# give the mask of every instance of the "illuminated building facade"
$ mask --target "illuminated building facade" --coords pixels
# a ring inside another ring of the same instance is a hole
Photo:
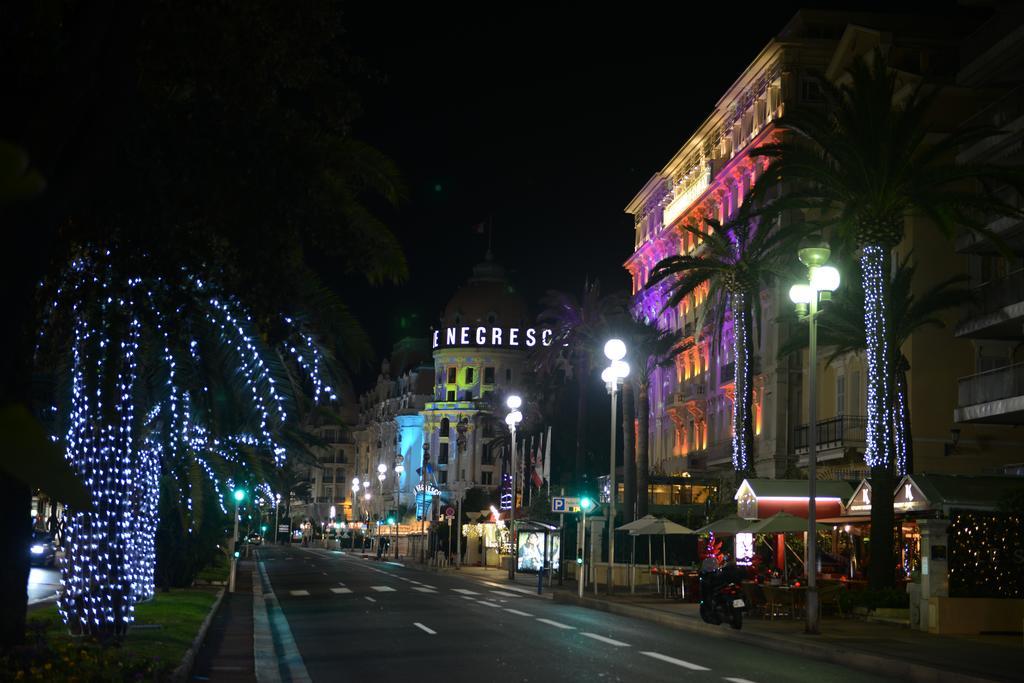
[[[653,176],[625,209],[635,221],[634,252],[624,265],[631,275],[634,312],[662,328],[684,333],[686,349],[677,356],[674,367],[655,370],[650,385],[650,458],[652,473],[679,474],[693,470],[732,468],[732,429],[735,369],[731,321],[728,317],[717,344],[710,323],[714,316],[704,316],[708,290],[699,290],[672,309],[662,310],[668,294],[665,287],[645,289],[651,269],[668,255],[697,253],[701,246],[684,226],[703,226],[706,217],[725,222],[734,215],[767,163],[750,155],[752,149],[771,140],[778,132],[776,123],[790,100],[818,96],[809,73],[825,68],[830,42],[804,36],[814,33],[795,19],[778,38],[772,40],[725,93],[705,121],[664,167]],[[755,354],[752,360],[755,449],[753,467],[759,476],[780,477],[787,465],[789,369],[776,355],[784,330],[774,322],[788,302],[782,287],[761,291],[761,318],[755,322]]]
[[[420,410],[423,421],[423,441],[431,453],[432,481],[441,491],[456,491],[472,487],[494,490],[501,485],[502,470],[501,451],[491,443],[505,432],[504,396],[522,388],[522,381],[530,351],[551,343],[551,331],[534,328],[527,304],[507,278],[503,267],[493,261],[488,252],[486,260],[474,267],[472,276],[447,304],[437,327],[432,332],[434,375],[433,399]]]

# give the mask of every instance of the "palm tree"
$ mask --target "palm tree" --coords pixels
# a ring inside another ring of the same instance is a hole
[[[581,297],[577,299],[574,295],[564,292],[549,290],[541,301],[544,309],[538,317],[539,323],[550,327],[553,333],[553,343],[547,347],[542,347],[539,363],[542,370],[550,372],[555,368],[565,350],[579,389],[577,416],[574,472],[577,483],[581,482],[584,474],[586,446],[586,424],[588,412],[588,386],[593,380],[591,374],[595,358],[603,347],[609,317],[622,310],[625,298],[616,294],[602,297],[599,282],[587,279],[584,284]]]
[[[913,446],[909,408],[907,375],[911,366],[902,348],[916,331],[929,327],[945,327],[940,315],[969,303],[973,299],[970,291],[962,286],[969,278],[965,275],[956,275],[943,279],[918,296],[913,295],[912,284],[917,269],[909,253],[899,264],[891,280],[887,316],[893,323],[888,329],[889,366],[892,370],[890,390],[894,400],[887,413],[894,440],[896,474],[900,476],[913,471]],[[864,291],[859,279],[841,288],[818,317],[819,344],[831,350],[825,362],[832,363],[849,353],[859,353],[865,351],[864,308]],[[786,356],[807,346],[807,335],[795,335],[780,348],[779,356]]]
[[[624,331],[631,367],[631,374],[623,388],[624,430],[628,429],[632,442],[633,420],[626,424],[626,408],[627,394],[626,385],[633,384],[630,388],[635,395],[636,444],[635,469],[635,509],[638,518],[648,514],[649,437],[650,421],[649,395],[651,378],[656,369],[671,364],[682,350],[683,334],[674,330],[659,330],[657,326],[631,315],[627,320]],[[624,450],[624,465],[629,468],[630,453]]]
[[[867,363],[867,443],[864,456],[878,490],[889,490],[893,482],[892,435],[887,413],[892,403],[889,360],[889,279],[891,251],[903,238],[905,214],[915,212],[930,220],[939,231],[950,237],[959,226],[991,238],[983,222],[994,215],[1020,215],[1020,211],[997,196],[990,184],[1007,184],[1019,190],[1024,186],[1024,175],[1020,170],[986,164],[960,163],[953,158],[958,149],[999,134],[995,129],[984,127],[957,130],[932,143],[928,119],[939,91],[918,86],[904,96],[882,53],[876,50],[869,59],[854,62],[847,81],[840,86],[819,79],[826,106],[789,106],[780,124],[787,132],[785,139],[754,149],[754,154],[771,158],[754,197],[780,178],[793,185],[775,207],[811,208],[821,212],[821,223],[836,239],[859,248],[864,293],[865,351]],[[883,495],[872,505],[872,524],[870,581],[873,588],[892,586],[894,579],[891,534],[881,531],[894,527],[892,500]],[[981,185],[981,190],[966,188],[966,184]]]
[[[709,295],[700,326],[712,325],[715,348],[727,323],[726,309],[730,314],[735,372],[735,396],[733,407],[732,461],[738,479],[751,470],[753,450],[752,379],[752,361],[754,353],[754,323],[760,319],[760,290],[790,269],[785,265],[801,235],[800,226],[795,224],[775,225],[759,219],[748,203],[742,205],[736,216],[724,225],[712,219],[706,219],[706,226],[683,225],[685,229],[695,235],[700,245],[695,253],[668,257],[659,262],[651,272],[647,288],[653,288],[668,279],[666,309],[676,306],[685,298],[706,285]]]

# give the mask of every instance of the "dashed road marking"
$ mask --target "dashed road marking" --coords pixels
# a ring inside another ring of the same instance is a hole
[[[308,590],[290,590],[290,594],[293,596],[309,596],[310,594]]]
[[[421,586],[413,586],[412,589],[413,590],[424,593],[436,594],[438,592],[434,589],[429,587]]]
[[[500,605],[496,603],[491,602],[484,600],[478,600],[479,604],[481,604],[487,606],[496,608],[500,608]]]
[[[464,595],[459,597],[463,598],[461,599],[472,601],[474,600],[474,598],[470,596]]]
[[[465,595],[478,595],[478,592],[467,589],[458,588],[453,590],[452,588],[453,592],[459,593]]]
[[[732,683],[756,683],[748,679],[732,677],[724,677],[724,681],[729,681]]]
[[[330,592],[337,594],[351,594],[352,590],[348,588],[342,587],[332,587]]]
[[[418,622],[414,622],[414,626],[418,627],[420,629],[430,635],[436,635],[436,631],[433,630],[423,624]]]
[[[519,616],[530,617],[535,616],[526,612],[510,608],[503,608],[508,612]]]
[[[371,602],[374,603],[377,601],[373,598],[369,596],[364,596],[366,600]]]
[[[657,652],[645,651],[641,651],[640,654],[685,668],[695,671],[709,671],[709,668],[662,654]]]
[[[370,586],[371,589],[378,592],[395,592],[395,588],[388,586]]]
[[[544,618],[537,618],[537,621],[553,626],[563,629],[571,630],[575,630],[575,627],[568,625],[552,620]]]
[[[629,647],[631,646],[627,643],[593,633],[589,632],[581,632],[581,635],[604,643],[618,647]]]
[[[499,590],[491,590],[490,592],[493,594],[505,597],[515,597],[517,598],[521,596],[514,593],[511,593]]]

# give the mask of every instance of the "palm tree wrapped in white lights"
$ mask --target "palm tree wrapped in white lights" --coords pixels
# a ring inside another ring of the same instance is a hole
[[[157,509],[160,474],[176,476],[183,505],[189,510],[199,494],[191,471],[203,472],[221,498],[237,479],[266,482],[269,467],[283,463],[289,444],[289,426],[297,415],[296,392],[305,390],[318,400],[334,399],[332,389],[321,380],[327,361],[311,335],[291,320],[293,333],[274,349],[262,340],[245,308],[203,279],[184,272],[173,283],[157,276],[122,275],[128,268],[108,251],[87,248],[74,260],[52,292],[38,352],[40,361],[51,361],[57,388],[50,419],[64,436],[67,458],[90,492],[93,501],[88,508],[69,510],[62,576],[64,590],[57,606],[73,633],[101,636],[121,636],[132,622],[136,603],[153,595]],[[289,366],[303,370],[303,387]]]

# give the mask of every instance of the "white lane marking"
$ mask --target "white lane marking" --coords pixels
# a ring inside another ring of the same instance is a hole
[[[535,616],[526,612],[510,608],[503,608],[508,612],[519,616],[530,617]]]
[[[364,596],[366,600],[371,602],[375,602],[377,601],[373,598],[369,596]]]
[[[732,683],[756,683],[748,679],[732,677],[724,677],[723,680],[728,681]]]
[[[291,590],[290,593],[293,596],[309,596],[310,594],[308,590]]]
[[[370,588],[378,592],[395,592],[395,588],[388,586],[371,586]]]
[[[351,594],[352,590],[348,588],[342,587],[332,587],[330,592],[337,594]]]
[[[326,572],[322,572],[323,575],[326,576],[329,574]]]
[[[423,624],[418,622],[414,622],[414,626],[418,627],[420,629],[428,634],[432,635],[436,635],[436,631],[433,630]]]
[[[575,630],[575,627],[568,625],[552,620],[544,618],[537,618],[537,621],[553,626],[563,629],[571,630]]]
[[[631,646],[627,643],[589,632],[581,632],[581,635],[585,636],[604,643],[618,647],[629,647]]]
[[[424,584],[421,583],[420,586],[434,590],[437,590],[436,587],[430,585]]]
[[[512,591],[528,595],[533,595],[537,592],[533,590],[504,585],[488,581],[481,581],[482,584],[495,588]]]
[[[338,582],[338,585],[341,586],[345,586],[345,583],[343,582]]]
[[[640,654],[685,668],[695,671],[709,671],[709,668],[662,654],[657,652],[645,651],[641,651]]]
[[[499,590],[493,590],[489,591],[493,594],[498,595],[505,597],[513,597],[517,598],[521,596],[514,593],[511,593]]]
[[[429,587],[417,586],[413,586],[411,589],[419,592],[426,593],[436,594],[437,591]]]
[[[483,600],[478,600],[479,604],[485,605],[491,607],[500,608],[499,604]]]
[[[462,595],[464,596],[460,596],[462,599],[471,601],[475,599],[474,598],[470,596]]]
[[[465,595],[476,595],[480,594],[478,592],[467,589],[453,589],[452,588],[453,592],[459,593]]]

